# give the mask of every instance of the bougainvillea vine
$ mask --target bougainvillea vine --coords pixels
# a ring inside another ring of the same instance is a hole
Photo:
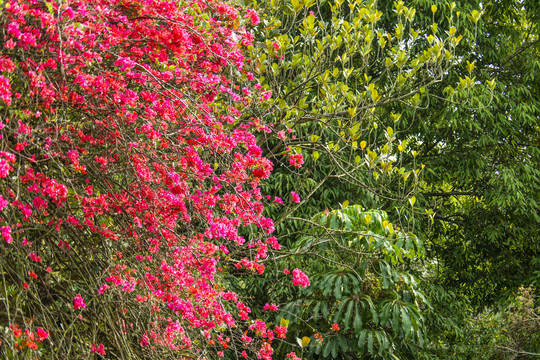
[[[271,249],[279,249],[271,219],[264,217],[263,197],[258,184],[271,173],[272,163],[263,157],[254,133],[271,131],[260,119],[250,116],[250,109],[271,96],[256,81],[242,52],[254,40],[248,29],[261,21],[254,10],[244,11],[227,2],[194,0],[72,0],[62,1],[14,0],[1,4],[0,95],[0,259],[4,312],[1,323],[9,325],[0,343],[3,353],[23,353],[42,358],[75,358],[105,355],[120,358],[162,358],[171,352],[177,358],[208,358],[231,351],[243,357],[271,359],[273,337],[285,337],[286,329],[250,319],[251,309],[229,290],[223,274],[232,266],[255,274],[264,272],[262,261]],[[307,287],[309,281],[301,271],[295,270],[293,283]],[[289,162],[299,168],[304,160],[296,155]]]

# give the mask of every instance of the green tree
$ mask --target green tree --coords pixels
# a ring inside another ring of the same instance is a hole
[[[489,306],[501,305],[520,284],[538,283],[539,179],[539,112],[538,12],[532,1],[461,1],[456,4],[437,1],[380,2],[344,1],[275,1],[266,8],[260,5],[262,23],[259,28],[260,45],[253,48],[253,56],[261,62],[259,70],[265,86],[273,91],[273,98],[261,114],[274,121],[284,139],[269,138],[260,140],[276,167],[274,177],[265,189],[268,194],[288,197],[291,191],[300,192],[302,204],[276,205],[270,209],[282,241],[291,246],[310,230],[312,216],[325,209],[334,209],[347,200],[369,208],[386,210],[390,221],[425,240],[427,255],[423,263],[421,286],[433,304],[424,311],[429,340],[429,356],[444,358],[469,351],[458,346],[467,336],[467,318]],[[302,153],[306,162],[302,170],[290,166],[287,157],[293,153]],[[252,283],[264,300],[270,278]],[[283,301],[297,295],[275,288],[273,294],[281,294]]]
[[[329,357],[345,359],[366,358],[400,358],[418,355],[417,351],[424,347],[426,329],[422,313],[429,305],[419,287],[415,273],[419,266],[418,260],[422,258],[424,253],[423,243],[413,235],[394,228],[384,211],[365,211],[358,204],[318,214],[310,222],[310,230],[291,247],[293,257],[284,259],[286,264],[295,264],[311,274],[311,286],[301,290],[284,306],[279,316],[290,319],[292,327],[299,336],[311,336],[311,358]],[[313,334],[313,329],[329,330],[321,344]]]

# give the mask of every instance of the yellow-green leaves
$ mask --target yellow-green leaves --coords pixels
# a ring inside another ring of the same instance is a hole
[[[378,157],[377,153],[368,149],[367,148],[367,152],[369,157],[372,161],[375,161]]]
[[[472,62],[472,63],[467,60],[467,63],[466,68],[469,73],[469,74],[474,70],[475,66],[474,62]]]
[[[469,16],[468,15],[469,20],[470,20],[476,25],[480,19],[482,14],[482,13],[476,10],[473,10]]]
[[[297,0],[291,0],[291,4],[295,12],[299,12],[302,8],[303,7],[303,3],[301,1]]]
[[[370,214],[366,214],[364,218],[364,222],[367,226],[368,225],[371,223],[372,218]]]

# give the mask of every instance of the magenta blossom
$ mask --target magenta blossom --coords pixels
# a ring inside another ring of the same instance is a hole
[[[82,308],[86,309],[86,305],[84,300],[81,295],[82,294],[76,294],[75,298],[73,298],[74,306],[75,310]]]
[[[302,287],[306,287],[310,285],[310,282],[308,277],[305,273],[298,269],[294,269],[293,272],[293,285],[301,285]]]

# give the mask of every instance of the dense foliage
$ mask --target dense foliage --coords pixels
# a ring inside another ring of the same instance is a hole
[[[540,282],[540,93],[540,10],[532,0],[455,1],[283,0],[233,2],[226,0],[71,0],[67,1],[13,0],[1,2],[0,99],[0,354],[6,358],[213,359],[217,358],[310,359],[501,359],[539,355],[540,332],[538,299]]]

